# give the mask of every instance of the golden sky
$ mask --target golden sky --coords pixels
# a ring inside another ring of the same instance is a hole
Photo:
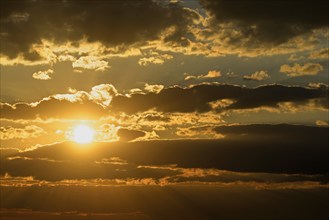
[[[60,219],[154,219],[256,219],[309,218],[324,219],[328,217],[327,196],[320,196],[328,187],[328,125],[329,121],[328,86],[329,82],[328,3],[320,0],[287,1],[225,0],[0,0],[0,24],[1,124],[0,128],[1,178],[0,216],[16,219]],[[260,209],[244,205],[250,203],[256,203]],[[250,214],[233,214],[236,209]],[[38,201],[39,196],[45,198],[46,204]],[[275,207],[285,205],[274,214]]]

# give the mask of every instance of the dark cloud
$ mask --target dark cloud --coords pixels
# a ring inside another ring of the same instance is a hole
[[[149,171],[133,169],[133,172],[115,171],[114,166],[119,166],[114,164],[108,164],[108,167],[97,167],[91,164],[104,158],[118,157],[132,164],[145,165],[159,165],[176,164],[180,167],[191,168],[214,168],[222,170],[229,170],[239,172],[295,173],[304,173],[308,174],[325,173],[329,171],[327,166],[328,154],[328,127],[313,127],[282,124],[284,125],[257,125],[217,127],[213,129],[217,132],[227,136],[217,140],[163,140],[127,143],[128,142],[98,143],[90,144],[88,150],[82,151],[74,143],[63,143],[50,146],[41,147],[35,150],[23,152],[13,156],[33,158],[45,158],[58,161],[75,161],[77,164],[58,163],[50,163],[44,160],[10,160],[2,159],[2,174],[9,173],[18,176],[31,176],[47,178],[92,178],[113,176],[118,177],[138,176],[149,177],[153,176]],[[160,172],[160,176],[165,174]]]
[[[283,102],[295,102],[304,103],[310,99],[319,99],[319,105],[327,108],[328,104],[327,100],[328,94],[328,88],[312,89],[300,87],[292,87],[277,85],[270,85],[253,88],[248,88],[232,85],[202,84],[187,88],[175,87],[164,89],[158,94],[151,93],[145,94],[132,94],[131,97],[121,96],[114,97],[112,101],[112,108],[115,110],[133,113],[150,109],[155,108],[159,111],[164,112],[206,112],[212,110],[210,103],[222,99],[231,99],[236,102],[229,106],[225,109],[241,109],[261,107],[262,106],[277,107],[278,103]]]
[[[302,134],[305,141],[309,138],[318,138],[325,141],[325,137],[329,137],[329,134],[325,135],[328,129],[318,129],[318,127],[305,126],[301,126],[285,124],[269,125],[271,124],[250,124],[252,125],[247,125],[225,126],[216,126],[212,129],[219,133],[226,135],[246,135],[255,137],[258,136],[260,138],[264,137],[265,139],[270,137],[275,138],[282,138],[286,140],[290,138],[296,141]],[[304,135],[308,133],[310,135]]]
[[[139,137],[141,137],[145,135],[145,132],[137,130],[133,130],[129,129],[120,128],[117,133],[118,137],[119,135],[120,141],[128,141],[133,140]]]
[[[83,219],[87,217],[95,219],[156,219],[283,219],[313,219],[328,219],[327,207],[328,159],[328,128],[288,125],[237,125],[213,127],[214,131],[225,134],[226,138],[215,140],[173,140],[132,142],[93,143],[82,149],[76,144],[70,142],[45,146],[26,152],[12,152],[1,159],[1,216],[20,219],[30,216],[34,219]],[[237,209],[241,211],[233,215]],[[301,210],[300,207],[308,207]]]
[[[1,115],[3,118],[22,119],[32,119],[37,117],[44,118],[56,118],[79,119],[97,119],[108,112],[104,108],[97,104],[93,102],[88,100],[84,100],[83,103],[78,101],[76,102],[72,102],[65,100],[59,100],[54,98],[50,98],[40,102],[35,106],[25,103],[19,103],[12,106],[7,104],[1,104]]]
[[[125,45],[157,39],[162,31],[170,27],[175,27],[175,31],[168,37],[168,41],[176,41],[180,42],[187,24],[194,19],[196,15],[190,10],[186,10],[176,3],[165,4],[150,0],[132,1],[134,0],[121,1],[81,0],[82,1],[69,0],[65,1],[37,0],[36,1],[28,0],[13,1],[9,0],[1,0],[1,52],[11,58],[16,57],[21,51],[25,58],[30,60],[34,60],[38,58],[38,54],[30,51],[30,46],[35,43],[39,43],[43,39],[54,40],[55,42],[76,41],[86,38],[90,42],[101,42],[108,46]]]
[[[214,18],[212,23],[217,24],[232,23],[238,27],[242,34],[241,38],[251,38],[255,43],[259,42],[273,44],[280,44],[285,42],[292,38],[301,34],[306,33],[314,29],[328,26],[327,10],[329,7],[328,2],[320,0],[310,1],[285,1],[281,0],[277,1],[265,1],[253,0],[245,1],[241,0],[237,1],[223,0],[216,1],[208,0],[199,0],[203,6]]]
[[[0,157],[3,158],[8,157],[12,155],[17,155],[18,152],[19,154],[19,150],[14,148],[0,148]]]
[[[181,112],[185,113],[190,112],[207,112],[213,110],[220,112],[221,111],[233,109],[245,109],[261,107],[278,107],[281,102],[291,102],[295,104],[307,104],[308,100],[313,100],[316,107],[328,108],[328,87],[310,88],[285,86],[279,85],[268,85],[255,88],[249,88],[232,85],[208,84],[201,84],[186,88],[178,87],[179,86],[164,89],[158,93],[133,94],[129,97],[121,95],[114,96],[109,107],[103,107],[84,95],[72,102],[60,97],[50,97],[39,102],[33,105],[24,103],[18,103],[12,106],[8,104],[1,104],[2,118],[26,119],[39,117],[44,118],[60,118],[83,119],[94,119],[99,118],[113,112],[120,112],[133,113],[146,111],[152,108],[164,113]],[[225,106],[215,106],[210,103],[226,99],[232,100],[232,104]],[[148,114],[144,120],[153,120],[168,121],[168,118]]]

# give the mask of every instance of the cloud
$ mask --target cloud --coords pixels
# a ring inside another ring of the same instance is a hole
[[[219,187],[223,187],[242,186],[257,190],[272,189],[270,190],[286,189],[284,190],[291,189],[297,190],[298,189],[327,188],[328,183],[322,182],[326,177],[322,175],[284,174],[256,173],[246,173],[232,172],[223,170],[211,169],[189,168],[182,168],[174,166],[138,166],[136,170],[146,170],[150,172],[162,172],[165,170],[177,171],[176,175],[168,176],[161,178],[141,178],[109,179],[66,179],[55,181],[37,180],[31,176],[23,177],[18,176],[14,177],[7,173],[0,177],[0,179],[5,187],[23,187],[44,186],[59,187],[63,186],[68,187],[87,187],[85,186],[91,187],[136,186],[182,186],[186,185],[193,186],[205,185]],[[118,164],[122,166],[126,164]],[[105,164],[111,164],[106,162]],[[104,164],[103,162],[99,164]]]
[[[160,138],[156,131],[154,130],[150,131],[145,132],[145,135],[136,139],[135,141],[148,141],[155,140]]]
[[[46,133],[43,129],[37,126],[33,125],[28,125],[23,128],[5,127],[0,127],[0,131],[1,131],[0,135],[0,139],[3,140],[16,139],[20,139],[35,138],[41,135]]]
[[[113,1],[107,2],[97,0],[92,4],[86,2],[78,4],[73,0],[61,1],[58,5],[48,0],[26,1],[18,6],[6,1],[1,11],[1,26],[5,34],[1,35],[2,52],[0,58],[2,65],[13,65],[17,64],[30,65],[53,64],[57,62],[69,61],[74,63],[75,71],[90,70],[104,71],[109,68],[108,60],[112,57],[143,56],[138,62],[142,66],[153,64],[160,64],[173,58],[171,53],[178,53],[186,55],[203,55],[209,57],[216,57],[231,54],[250,57],[292,53],[315,49],[325,34],[325,22],[316,26],[313,18],[321,16],[317,14],[310,19],[305,19],[298,13],[294,16],[298,19],[287,19],[287,24],[272,10],[268,9],[267,4],[250,1],[241,5],[250,9],[249,16],[241,15],[242,6],[237,6],[224,0],[216,3],[207,0],[201,1],[206,13],[187,7],[185,3],[165,1],[166,2],[147,0],[140,2],[129,1],[125,3]],[[285,11],[285,17],[289,17],[287,12],[292,3],[283,4],[274,2],[272,7]],[[19,33],[32,32],[28,37],[20,37]],[[305,3],[295,6],[305,11]],[[267,15],[264,11],[270,11]],[[300,18],[304,21],[296,21]],[[257,15],[250,13],[254,11]],[[53,12],[47,14],[49,10]]]
[[[268,75],[267,71],[266,71],[260,70],[262,71],[257,71],[254,73],[250,75],[244,75],[243,78],[245,80],[250,80],[261,81],[271,78],[269,74]]]
[[[181,128],[177,128],[177,130],[176,134],[181,137],[195,138],[200,139],[218,139],[226,137],[222,134],[215,132],[211,126],[198,126],[200,127],[196,127],[196,129],[193,127]],[[203,129],[200,129],[201,128]]]
[[[320,0],[310,3],[306,1],[302,1],[296,4],[296,2],[290,1],[263,2],[255,0],[236,3],[232,1],[223,0],[219,1],[203,0],[200,1],[203,6],[212,17],[210,22],[218,28],[221,28],[221,25],[229,23],[236,28],[229,31],[232,36],[230,40],[233,43],[238,40],[242,41],[248,39],[256,44],[278,45],[284,43],[297,36],[310,32],[315,29],[328,26],[325,16],[328,4]]]
[[[154,93],[158,93],[165,88],[164,87],[163,85],[156,85],[158,84],[151,85],[146,83],[144,87],[144,90],[148,92]]]
[[[314,123],[318,126],[323,126],[328,127],[329,125],[328,121],[318,120]]]
[[[16,148],[6,148],[2,147],[1,149],[0,147],[0,158],[2,158],[9,157],[13,155],[17,155],[18,152],[20,152],[20,150]]]
[[[138,62],[138,64],[142,66],[146,66],[152,64],[163,64],[166,60],[170,60],[173,59],[173,56],[168,54],[160,54],[162,55],[157,55],[149,57],[140,58]]]
[[[322,48],[324,49],[319,49],[321,50],[314,51],[310,54],[308,58],[311,59],[329,59],[329,48]]]
[[[122,159],[118,157],[111,157],[109,158],[103,158],[100,160],[94,162],[97,164],[105,164],[120,165],[128,165],[127,161]]]
[[[147,93],[142,92],[125,95],[119,94],[115,88],[109,84],[102,84],[92,87],[91,92],[79,91],[71,89],[68,94],[57,94],[43,99],[34,103],[17,103],[12,105],[5,103],[1,103],[2,114],[2,118],[7,119],[32,119],[39,118],[43,119],[56,118],[87,119],[97,119],[111,115],[119,118],[125,124],[125,120],[137,116],[143,112],[145,117],[148,113],[155,112],[155,117],[161,120],[180,121],[185,120],[184,124],[192,120],[197,121],[202,118],[206,120],[213,118],[203,114],[210,112],[222,112],[230,110],[251,110],[259,108],[279,109],[288,104],[291,106],[305,106],[304,110],[328,109],[328,104],[327,100],[328,94],[328,87],[311,88],[307,87],[294,87],[278,85],[269,85],[252,88],[243,87],[234,85],[216,84],[199,84],[184,88],[177,86],[162,89],[162,85],[150,85],[146,86]],[[158,118],[158,113],[163,114],[171,114],[176,113],[173,115],[165,115],[163,119]],[[185,113],[189,113],[190,120],[184,117]],[[128,114],[126,118],[119,115],[123,113]],[[153,115],[149,114],[148,117],[152,120]]]
[[[85,57],[81,57],[73,62],[72,65],[73,68],[78,69],[83,69],[99,71],[104,71],[110,68],[107,61],[101,60],[98,58],[94,56],[83,56]]]
[[[105,45],[110,46],[141,44],[145,44],[146,41],[158,39],[161,33],[168,28],[173,27],[175,31],[168,36],[166,40],[179,42],[186,28],[187,24],[191,23],[195,18],[193,11],[185,9],[178,3],[160,3],[152,0],[123,2],[119,1],[92,1],[77,2],[73,0],[57,2],[47,0],[43,1],[30,1],[24,0],[19,4],[12,3],[11,1],[5,0],[2,5],[1,10],[1,24],[2,34],[1,36],[2,54],[10,58],[14,58],[21,54],[26,60],[36,60],[40,59],[40,54],[30,50],[34,44],[38,44],[42,39],[57,42],[55,43],[76,42],[85,39],[89,42],[100,42]],[[29,32],[28,36],[20,34]],[[84,60],[80,61],[85,64]]]
[[[221,75],[220,71],[213,70],[209,70],[207,74],[203,75],[200,75],[196,76],[192,75],[184,74],[186,77],[185,76],[184,80],[197,79],[204,79],[213,78],[217,78],[221,77]]]
[[[326,163],[328,150],[327,145],[323,140],[328,140],[328,128],[290,125],[235,125],[233,126],[207,126],[214,131],[223,133],[228,136],[219,140],[173,140],[130,142],[94,143],[89,145],[87,151],[82,151],[76,144],[67,142],[40,147],[33,150],[22,152],[16,152],[1,159],[2,168],[0,177],[3,185],[20,186],[42,185],[49,186],[109,186],[126,184],[131,185],[165,185],[188,184],[224,184],[228,183],[237,184],[252,183],[256,187],[266,183],[270,187],[279,187],[274,184],[281,184],[295,188],[313,187],[317,184],[328,184]],[[207,127],[191,127],[195,131],[201,131]],[[280,164],[275,164],[277,160],[281,160]],[[308,185],[303,183],[313,183]]]
[[[262,216],[266,216],[274,210],[278,211],[278,207],[284,207],[279,217],[285,218],[289,214],[293,219],[298,212],[303,219],[307,214],[311,218],[327,215],[328,162],[328,128],[294,125],[258,125],[207,126],[215,132],[226,134],[225,138],[217,140],[159,140],[131,142],[92,143],[82,150],[77,144],[66,142],[39,147],[33,150],[21,152],[15,152],[1,159],[0,179],[2,200],[2,216],[13,216],[17,212],[33,218],[26,210],[21,212],[13,209],[30,207],[40,211],[50,211],[62,212],[55,217],[76,219],[72,210],[76,210],[80,213],[88,213],[82,217],[100,218],[101,214],[111,211],[112,215],[101,215],[106,219],[121,219],[132,219],[124,213],[133,212],[145,213],[149,219],[158,219],[163,216],[162,207],[169,207],[167,219],[200,219],[200,215],[212,220],[221,217],[226,220],[234,210],[244,208],[245,213],[234,219],[246,219],[246,214],[252,219]],[[299,206],[309,206],[310,202],[323,205],[312,206],[300,212]],[[92,198],[108,206],[99,206]],[[186,212],[181,212],[183,204],[187,205]],[[207,128],[190,127],[195,131]],[[291,210],[290,203],[294,204],[298,208]],[[256,208],[250,211],[256,202],[260,204]],[[48,216],[39,213],[42,220]],[[141,195],[148,199],[141,202]],[[197,213],[192,213],[197,204]],[[24,204],[20,202],[29,197]],[[54,195],[46,197],[44,193]],[[273,197],[273,193],[282,195]],[[222,198],[231,198],[224,202]],[[255,213],[261,209],[262,214]],[[249,207],[245,204],[254,204]],[[289,213],[285,207],[289,207]],[[8,209],[12,211],[8,215]]]
[[[2,159],[2,174],[9,173],[15,176],[32,176],[43,179],[54,180],[72,178],[143,178],[148,178],[152,177],[161,178],[166,176],[177,175],[177,170],[163,170],[153,174],[143,170],[135,170],[131,167],[122,167],[122,165],[107,164],[108,167],[97,167],[96,161],[100,161],[104,158],[118,157],[126,161],[130,164],[141,165],[160,165],[177,164],[178,167],[187,168],[218,169],[239,172],[250,172],[310,174],[323,174],[328,172],[327,162],[328,148],[328,127],[318,127],[280,124],[276,125],[259,125],[203,126],[190,128],[192,132],[213,131],[226,137],[218,139],[192,139],[170,140],[156,140],[125,142],[96,143],[90,144],[88,152],[82,151],[73,143],[60,143],[37,148],[33,150],[10,155],[10,157],[45,158],[58,161],[70,161],[59,163],[52,163],[42,160],[24,160],[20,159],[10,160]],[[119,136],[127,135],[127,141],[142,136],[142,132],[125,129],[118,132]],[[49,170],[58,170],[58,172],[49,172]],[[44,169],[33,169],[37,166]],[[84,171],[76,174],[76,170]]]
[[[110,141],[115,141],[119,140],[118,134],[117,134],[120,127],[112,124],[102,124],[99,130],[96,130],[95,140],[103,142]]]
[[[80,91],[70,88],[68,94],[56,94],[49,97],[46,97],[37,102],[31,103],[17,103],[12,105],[5,103],[1,103],[2,116],[3,118],[22,119],[27,119],[42,118],[42,119],[53,118],[86,119],[95,119],[105,115],[108,113],[107,107],[108,108],[113,98],[117,93],[117,91],[113,85],[109,84],[100,84],[92,87],[90,92]]]
[[[328,84],[320,83],[310,83],[309,82],[308,87],[313,88],[325,88],[323,89],[328,88]]]
[[[217,78],[221,76],[221,75],[220,71],[219,71],[212,70],[208,71],[207,75],[202,76],[205,78]]]
[[[107,112],[103,107],[87,99],[83,101],[83,103],[76,102],[72,102],[64,99],[61,100],[57,98],[51,97],[37,103],[36,105],[25,103],[19,103],[14,105],[2,104],[1,106],[2,116],[3,118],[20,119],[28,119],[41,118],[45,119],[50,118],[57,118],[80,119],[95,119],[100,117]]]
[[[291,77],[295,77],[307,75],[316,75],[320,72],[324,70],[323,66],[321,64],[315,63],[307,63],[303,65],[301,65],[297,63],[293,64],[295,65],[290,66],[286,64],[285,64],[280,67],[280,72],[284,73]]]
[[[290,61],[295,61],[303,59],[305,59],[305,57],[300,55],[299,57],[297,54],[291,54],[288,59]]]
[[[278,107],[279,103],[284,102],[297,102],[301,103],[306,102],[310,99],[319,99],[319,105],[327,109],[328,105],[326,100],[327,96],[327,88],[314,89],[299,87],[293,87],[278,85],[269,85],[252,88],[247,88],[233,85],[211,84],[200,84],[185,88],[182,88],[177,86],[164,89],[157,94],[152,93],[142,94],[133,94],[129,97],[120,95],[115,96],[112,101],[111,106],[113,110],[125,112],[130,114],[154,109],[161,112],[185,112],[183,113],[194,112],[203,113],[213,110],[220,111],[232,109],[242,109],[255,108],[264,106],[269,107]],[[226,107],[217,109],[213,109],[213,102],[224,99],[233,100],[233,103]]]
[[[93,86],[89,94],[91,99],[96,101],[104,106],[109,106],[112,100],[113,96],[114,96],[118,93],[116,89],[113,85],[109,84],[102,84],[94,86]]]
[[[49,80],[51,79],[51,75],[52,75],[54,71],[51,69],[49,69],[45,71],[40,71],[33,73],[32,77],[35,79],[42,80]]]
[[[176,127],[182,125],[188,126],[192,125],[219,124],[225,123],[224,122],[221,116],[215,112],[197,113],[198,112],[184,113],[177,113],[179,112],[171,113],[159,112],[152,110],[150,111],[142,112],[134,114],[119,114],[115,116],[118,123],[122,126],[129,127],[137,129],[141,129],[149,131],[158,131],[160,138],[163,138],[164,133],[168,134],[169,131],[174,131]],[[167,138],[173,138],[170,134]]]
[[[140,137],[143,137],[145,134],[145,132],[137,130],[134,130],[121,128],[121,129],[118,130],[117,134],[119,137],[121,141],[130,141],[136,139]]]

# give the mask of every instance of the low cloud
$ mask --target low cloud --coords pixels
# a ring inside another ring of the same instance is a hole
[[[261,81],[271,78],[267,71],[260,70],[262,71],[258,71],[250,75],[244,75],[243,78],[244,80],[248,80]]]
[[[329,125],[328,121],[318,120],[314,123],[318,126],[321,126],[328,127]]]
[[[213,70],[209,70],[211,71],[208,71],[208,73],[204,75],[200,75],[196,76],[192,75],[184,74],[185,76],[184,80],[199,79],[204,79],[217,78],[221,77],[221,75],[220,71]]]
[[[284,73],[291,77],[295,77],[307,75],[316,75],[320,72],[324,70],[323,66],[321,64],[315,63],[307,63],[303,65],[296,63],[291,66],[285,64],[280,67],[280,72],[283,73]]]
[[[49,80],[51,79],[51,75],[52,75],[54,71],[51,69],[49,69],[45,71],[40,71],[33,73],[32,77],[35,79],[40,80]]]

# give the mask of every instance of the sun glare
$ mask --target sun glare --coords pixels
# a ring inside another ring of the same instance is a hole
[[[74,141],[81,144],[86,144],[92,142],[94,137],[94,130],[88,126],[84,125],[78,125],[80,126],[76,126],[73,131],[73,141]]]

